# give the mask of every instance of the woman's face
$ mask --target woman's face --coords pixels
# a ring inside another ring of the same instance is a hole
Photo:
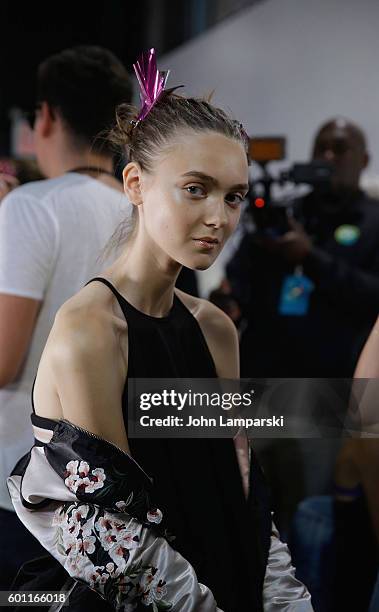
[[[200,270],[208,268],[214,261],[238,223],[242,202],[248,190],[248,168],[246,154],[241,143],[223,135],[211,131],[200,134],[193,131],[187,131],[179,134],[156,161],[152,173],[141,172],[141,203],[139,207],[139,230],[153,247],[167,254],[170,259],[190,268]]]

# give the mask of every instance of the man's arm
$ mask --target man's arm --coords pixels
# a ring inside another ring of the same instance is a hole
[[[0,207],[0,388],[15,380],[27,354],[40,308],[46,288],[54,268],[57,249],[56,238],[57,233],[54,219],[41,203],[25,191],[23,186],[5,197]]]
[[[7,385],[15,380],[26,355],[30,343],[41,302],[38,300],[0,293],[0,388]]]

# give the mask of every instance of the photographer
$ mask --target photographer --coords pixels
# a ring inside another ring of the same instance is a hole
[[[244,236],[238,249],[227,266],[227,276],[233,293],[240,302],[246,323],[241,340],[241,376],[306,377],[352,377],[357,359],[379,310],[379,202],[370,198],[359,189],[359,178],[369,159],[365,136],[360,128],[344,119],[334,119],[323,125],[317,133],[313,148],[313,159],[332,163],[332,176],[328,188],[316,188],[309,194],[293,203],[293,218],[289,217],[287,231],[278,236],[267,235],[259,231]]]

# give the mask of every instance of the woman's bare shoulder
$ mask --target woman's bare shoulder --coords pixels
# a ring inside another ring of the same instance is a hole
[[[231,319],[220,309],[215,305],[203,298],[198,298],[185,293],[175,288],[176,294],[183,303],[197,320],[205,338],[215,363],[217,372],[219,376],[230,377],[239,377],[238,344],[238,334],[235,326]]]
[[[127,324],[125,318],[121,317],[114,306],[115,298],[108,288],[98,283],[96,287],[92,285],[86,286],[61,306],[56,314],[49,340],[51,348],[59,346],[76,355],[81,356],[92,353],[98,349],[104,349],[114,343],[120,335],[127,335]]]
[[[71,377],[76,378],[75,373],[82,372],[82,379],[85,375],[92,377],[96,376],[99,369],[106,370],[108,362],[110,367],[116,362],[121,361],[125,367],[125,378],[127,366],[127,323],[115,314],[110,296],[112,292],[107,292],[101,287],[86,286],[61,306],[57,312],[39,364],[35,386],[35,396],[39,407],[49,406],[57,384],[57,380],[61,381]],[[45,401],[46,389],[50,390],[48,403]]]
[[[47,411],[45,398],[49,399],[45,390],[50,386],[51,394],[57,395],[63,417],[76,424],[115,443],[123,449],[127,448],[126,434],[123,425],[121,406],[121,399],[127,373],[127,363],[121,339],[124,343],[127,336],[126,320],[122,321],[115,310],[107,292],[98,291],[91,287],[85,287],[59,309],[41,360],[36,381],[36,413],[44,416]]]

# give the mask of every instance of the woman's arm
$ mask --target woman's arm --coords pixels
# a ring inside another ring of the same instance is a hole
[[[352,401],[349,407],[350,416],[353,422],[355,419],[363,435],[368,434],[379,436],[379,415],[377,407],[377,401],[379,389],[379,318],[378,318],[368,338],[360,355],[354,374],[352,393]]]
[[[378,317],[361,353],[354,374],[354,378],[379,378],[379,317]]]
[[[374,530],[379,544],[379,418],[378,403],[379,381],[379,318],[378,318],[367,340],[359,358],[354,375],[353,390],[355,408],[358,412],[358,424],[360,421],[363,437],[356,437],[346,442],[341,452],[347,454],[355,472],[358,471],[357,479],[361,482],[364,489]],[[344,467],[344,476],[349,467],[347,463]],[[352,419],[357,419],[357,415],[352,413]],[[371,436],[366,439],[365,435]]]

